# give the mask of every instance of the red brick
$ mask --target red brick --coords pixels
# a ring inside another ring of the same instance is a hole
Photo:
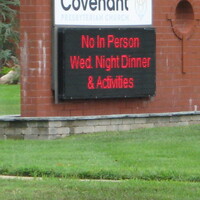
[[[172,7],[178,2],[175,0],[170,1],[158,0],[153,1],[153,25],[156,29],[157,48],[156,59],[157,68],[156,81],[156,96],[151,99],[138,99],[98,100],[87,100],[64,102],[57,105],[54,102],[53,93],[51,89],[52,67],[52,54],[51,33],[52,15],[51,0],[21,0],[20,15],[21,41],[20,45],[24,48],[25,36],[25,32],[28,38],[27,53],[27,60],[26,67],[22,62],[22,75],[26,77],[26,81],[22,79],[22,116],[67,116],[116,114],[166,112],[191,111],[195,105],[200,106],[200,66],[199,68],[200,58],[199,54],[200,50],[200,29],[197,24],[195,31],[191,37],[187,42],[187,52],[188,72],[185,74],[182,73],[182,41],[175,36],[171,26],[171,22],[167,19],[167,15],[171,13]],[[194,9],[196,14],[200,13],[200,1],[194,1],[195,7]],[[46,59],[45,64],[42,55],[43,47],[45,47],[46,55]]]

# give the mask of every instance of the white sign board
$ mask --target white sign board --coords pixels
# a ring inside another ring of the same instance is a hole
[[[54,0],[54,25],[101,25],[105,26],[110,25],[152,25],[152,0]]]

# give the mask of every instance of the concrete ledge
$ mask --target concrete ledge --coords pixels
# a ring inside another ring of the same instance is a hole
[[[151,128],[160,126],[181,126],[200,123],[200,111],[196,112],[187,112],[165,113],[139,114],[117,115],[95,116],[66,117],[35,117],[5,116],[0,116],[0,139],[37,139],[42,140],[62,138],[68,136],[72,134],[77,134],[98,132],[105,131],[125,131],[132,130],[140,128]]]
[[[39,177],[27,177],[13,176],[6,176],[0,175],[0,179],[9,180],[43,180],[43,178]]]

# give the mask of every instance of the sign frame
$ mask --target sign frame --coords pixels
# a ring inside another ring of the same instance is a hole
[[[155,67],[156,63],[155,52],[155,28],[105,28],[78,28],[60,28],[58,32],[60,40],[58,43],[59,50],[58,51],[58,59],[59,63],[58,72],[59,79],[58,84],[58,99],[61,100],[84,99],[97,99],[120,98],[136,98],[147,97],[155,95],[155,89],[156,85],[155,80]],[[107,33],[113,34],[117,36],[124,36],[127,41],[128,36],[133,41],[132,35],[144,37],[141,42],[142,44],[134,49],[133,45],[137,44],[129,43],[133,46],[116,48],[109,43],[109,48],[106,47],[106,41],[105,41],[105,48],[97,47],[100,44],[96,44],[96,47],[85,46],[79,47],[83,44],[83,36],[87,36],[88,39],[90,33],[95,38],[90,39],[97,40],[97,38],[106,40]],[[112,60],[113,68],[108,69],[104,67],[111,67],[111,65],[106,66],[105,62]],[[106,86],[99,83],[100,79],[103,81],[107,81]],[[114,81],[114,85],[107,86],[108,82],[111,85]],[[89,86],[90,82],[92,82],[93,86]],[[81,59],[82,65],[78,60]],[[81,35],[82,37],[82,44],[81,44]],[[128,81],[130,83],[123,83]],[[66,33],[68,34],[66,38]]]
[[[57,60],[58,54],[58,29],[61,28],[109,28],[107,27],[114,28],[136,28],[140,27],[147,28],[152,28],[153,20],[153,14],[152,10],[153,6],[153,0],[133,0],[138,2],[145,1],[149,1],[151,5],[150,6],[150,15],[149,19],[150,19],[148,23],[133,23],[133,21],[130,22],[132,23],[123,23],[119,24],[115,23],[111,24],[98,24],[82,23],[75,24],[77,23],[57,23],[56,20],[57,10],[55,9],[55,5],[58,0],[52,0],[52,48],[52,68],[53,66],[52,73],[52,90],[54,94],[55,105],[61,102],[59,98],[59,88],[58,79],[59,81],[58,73],[59,75],[58,68],[58,64]],[[95,0],[88,0],[91,1],[97,1]]]

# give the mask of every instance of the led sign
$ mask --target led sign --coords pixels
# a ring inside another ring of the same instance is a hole
[[[77,99],[117,98],[145,97],[155,95],[155,30],[152,28],[123,28],[119,29],[115,28],[86,28],[82,29],[76,28],[58,28],[58,90],[60,100]]]

